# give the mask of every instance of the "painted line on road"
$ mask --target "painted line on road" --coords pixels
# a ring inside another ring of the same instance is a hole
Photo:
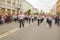
[[[9,35],[19,30],[20,30],[20,28],[16,28],[16,29],[11,30],[0,35],[0,39]],[[24,25],[27,26],[29,24]]]
[[[9,31],[0,35],[0,39],[9,35],[17,31],[18,29],[19,31],[19,28],[15,28],[17,29],[11,30]]]

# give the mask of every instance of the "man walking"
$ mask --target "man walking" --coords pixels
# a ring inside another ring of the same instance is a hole
[[[38,27],[41,22],[41,15],[38,15],[37,17],[38,23]]]
[[[52,17],[50,15],[47,19],[47,21],[50,27],[52,26]]]
[[[32,18],[32,22],[34,22],[34,15],[32,15],[31,20]]]
[[[19,17],[20,29],[22,25],[24,28],[24,14],[23,16],[22,11],[18,17]]]
[[[29,16],[29,25],[31,21],[31,13]]]

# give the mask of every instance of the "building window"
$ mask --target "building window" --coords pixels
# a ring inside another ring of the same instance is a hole
[[[12,0],[12,4],[15,5],[15,0]]]
[[[7,0],[7,3],[11,4],[11,0]]]
[[[0,0],[1,1],[5,2],[5,0]]]

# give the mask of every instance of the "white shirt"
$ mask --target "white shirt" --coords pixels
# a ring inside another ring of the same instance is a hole
[[[34,19],[34,15],[32,15],[32,19]]]
[[[31,15],[29,15],[29,18],[31,18]]]
[[[52,21],[52,17],[48,17],[49,20]]]
[[[23,19],[24,17],[23,13],[22,15],[17,16],[19,17],[19,19]]]
[[[60,20],[60,17],[59,18]]]
[[[14,18],[17,18],[17,16],[14,16]]]
[[[42,19],[42,17],[40,15],[36,18],[38,19]]]

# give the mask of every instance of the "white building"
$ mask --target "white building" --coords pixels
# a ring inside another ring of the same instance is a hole
[[[35,13],[40,11],[36,8],[34,8],[33,11]]]
[[[20,0],[0,0],[0,14],[10,13],[13,14],[21,12],[19,11],[21,10],[17,10],[20,9]]]
[[[33,13],[33,6],[25,0],[21,0],[21,5],[20,3],[21,11],[25,12],[30,9],[31,9],[31,13]]]
[[[51,14],[56,14],[56,3],[53,7],[53,13]]]
[[[56,3],[51,10],[50,8],[49,14],[55,15],[56,13]]]

